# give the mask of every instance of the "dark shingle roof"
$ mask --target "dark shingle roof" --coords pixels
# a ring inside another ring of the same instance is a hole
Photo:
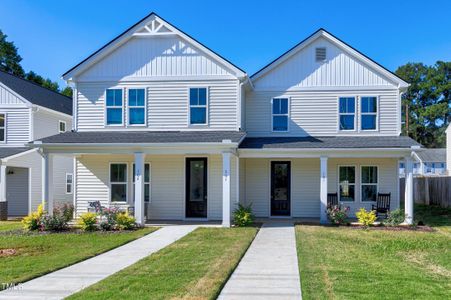
[[[405,136],[395,136],[391,137],[373,136],[351,137],[346,136],[332,137],[313,137],[268,137],[246,138],[244,139],[239,148],[246,149],[256,149],[299,148],[408,148],[412,146],[422,146],[410,138]]]
[[[0,71],[0,82],[33,104],[37,105],[70,115],[72,115],[72,99],[57,92],[50,90],[30,81],[21,78],[2,71]]]
[[[30,148],[24,147],[19,147],[15,148],[9,147],[1,147],[0,150],[0,159],[1,159],[17,154],[25,151],[30,150]]]
[[[417,154],[423,162],[446,162],[446,149],[444,148],[438,148],[436,149],[424,149],[423,151],[419,151]]]
[[[99,131],[95,132],[68,132],[44,138],[40,140],[44,144],[48,143],[53,144],[108,144],[135,143],[139,144],[156,143],[220,143],[224,140],[230,140],[234,143],[238,143],[245,136],[245,132],[231,131],[146,131]]]

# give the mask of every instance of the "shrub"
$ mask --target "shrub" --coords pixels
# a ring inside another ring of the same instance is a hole
[[[100,207],[98,214],[100,215],[100,225],[101,229],[107,231],[112,230],[116,227],[117,223],[117,219],[119,212],[119,208],[115,207],[109,208]]]
[[[243,227],[251,225],[254,221],[254,217],[252,213],[252,211],[251,204],[247,206],[241,205],[243,204],[238,204],[238,208],[234,210],[233,216],[234,220],[234,224],[239,227]]]
[[[64,204],[58,206],[54,208],[52,216],[48,215],[43,215],[41,219],[42,229],[48,231],[62,231],[67,229],[69,220],[72,220],[73,213],[74,209],[72,204]]]
[[[360,209],[356,214],[357,217],[360,223],[364,225],[365,227],[373,225],[376,220],[376,215],[375,211],[366,211],[366,209],[364,208],[360,208]]]
[[[387,218],[384,222],[384,225],[391,226],[397,226],[401,224],[404,221],[405,217],[405,213],[403,209],[395,209],[397,210],[390,211],[388,214]]]
[[[118,213],[116,218],[117,228],[120,230],[130,230],[135,228],[136,224],[136,222],[135,218],[129,215],[125,212],[126,213]]]
[[[81,213],[80,217],[77,222],[81,227],[84,231],[92,231],[96,230],[97,218],[97,213],[87,212],[82,214]]]
[[[341,207],[337,205],[334,206],[327,209],[327,216],[329,220],[332,224],[339,225],[343,225],[347,223],[348,219],[348,218],[347,214],[350,208],[348,207]]]
[[[40,229],[42,226],[42,217],[43,217],[45,213],[44,209],[44,205],[42,202],[38,207],[36,211],[31,213],[27,216],[23,218],[22,222],[23,226],[24,229],[29,230],[31,231]]]

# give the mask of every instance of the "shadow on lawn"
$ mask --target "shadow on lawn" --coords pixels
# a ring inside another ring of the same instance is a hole
[[[426,225],[434,227],[447,226],[451,226],[451,209],[447,208],[442,208],[438,206],[432,206],[422,205],[416,204],[414,210],[415,215],[414,219],[416,223],[422,222]]]

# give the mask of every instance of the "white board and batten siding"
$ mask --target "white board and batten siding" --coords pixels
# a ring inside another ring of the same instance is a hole
[[[185,158],[193,156],[173,155],[152,155],[145,158],[145,162],[151,164],[151,201],[148,209],[149,219],[156,219],[179,220],[185,218]],[[110,205],[109,196],[109,165],[114,162],[128,164],[128,205],[133,205],[133,190],[132,177],[133,155],[84,155],[77,158],[76,169],[76,214],[86,212],[89,206],[89,202],[100,201],[102,205],[106,206]],[[208,185],[207,189],[208,197],[208,220],[222,220],[222,155],[204,155],[208,160]],[[236,208],[236,171],[235,158],[232,158],[231,180],[231,210]]]
[[[258,217],[270,217],[270,186],[271,182],[270,175],[270,169],[271,161],[291,161],[291,217],[309,217],[318,218],[320,214],[320,162],[319,158],[285,159],[242,158],[239,163],[244,166],[244,174],[246,186],[244,199],[239,200],[246,205],[252,204],[254,214]],[[338,165],[351,165],[356,166],[356,202],[345,202],[343,205],[349,206],[351,210],[348,215],[354,217],[356,211],[361,207],[365,207],[368,211],[373,203],[360,201],[360,166],[374,165],[378,166],[379,178],[379,183],[378,190],[382,193],[391,193],[391,204],[393,209],[397,208],[399,204],[399,198],[398,181],[396,176],[397,172],[397,159],[328,159],[328,193],[333,193],[338,192]],[[239,175],[243,176],[243,172]]]

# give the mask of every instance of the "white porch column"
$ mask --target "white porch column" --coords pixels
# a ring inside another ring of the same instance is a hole
[[[53,155],[48,153],[43,153],[43,161],[42,165],[43,171],[43,186],[42,193],[43,191],[42,201],[46,203],[45,208],[50,215],[54,214],[53,213],[53,209],[54,205],[53,192],[54,189],[53,184]]]
[[[413,223],[413,204],[414,206],[413,199],[413,161],[411,157],[406,157],[405,160],[405,196],[404,200],[405,204],[405,219],[404,224],[408,225],[412,225]]]
[[[1,166],[0,164],[0,202],[6,202],[6,170],[7,166],[2,164]]]
[[[328,183],[327,176],[327,171],[328,173],[327,166],[328,158],[326,157],[320,157],[320,222],[323,224],[328,222],[326,210],[327,210],[327,187]]]
[[[134,212],[136,221],[139,225],[145,225],[144,210],[144,157],[145,157],[144,153],[135,153],[135,172],[134,176],[135,182],[134,190],[135,204]]]
[[[231,225],[230,217],[231,201],[231,185],[230,181],[231,165],[231,153],[226,152],[222,153],[223,161],[222,188],[223,186],[223,202],[222,225],[224,227],[230,227]]]

